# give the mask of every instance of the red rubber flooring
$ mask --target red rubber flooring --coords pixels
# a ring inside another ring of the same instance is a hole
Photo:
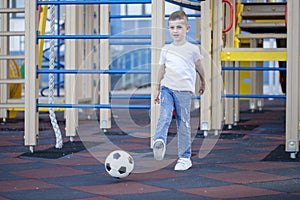
[[[31,199],[48,199],[123,200],[198,199],[237,199],[248,200],[255,199],[259,200],[290,199],[300,199],[300,169],[299,154],[296,160],[268,161],[263,161],[268,155],[280,145],[285,145],[285,100],[266,101],[262,111],[249,112],[247,102],[241,102],[241,108],[240,123],[228,131],[225,126],[220,136],[215,136],[211,132],[208,137],[203,137],[203,133],[197,130],[198,126],[197,121],[199,117],[197,110],[192,113],[192,127],[194,139],[192,144],[193,156],[193,168],[182,172],[172,170],[176,161],[176,151],[175,123],[172,121],[165,161],[155,161],[150,148],[149,129],[149,110],[112,110],[113,127],[105,133],[99,129],[96,114],[92,114],[91,119],[87,120],[81,115],[76,141],[82,141],[86,146],[86,150],[81,151],[53,159],[44,157],[23,156],[29,149],[23,145],[24,127],[22,113],[19,114],[17,119],[10,119],[0,125],[0,200],[9,199],[18,199],[22,200]],[[124,149],[133,156],[135,163],[135,169],[129,176],[123,179],[116,179],[109,176],[105,171],[103,162],[108,153],[117,149]],[[34,151],[45,150],[55,145],[55,138],[47,113],[40,113],[40,130],[39,139]],[[57,113],[60,128],[65,135],[65,124],[63,118],[63,113]]]

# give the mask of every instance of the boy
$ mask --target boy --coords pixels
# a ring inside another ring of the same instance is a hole
[[[155,103],[161,104],[160,109],[160,115],[156,129],[155,135],[153,139],[154,143],[153,148],[154,158],[157,160],[163,160],[166,149],[168,128],[172,119],[172,112],[175,107],[176,113],[176,120],[178,136],[178,156],[179,158],[175,166],[174,170],[187,170],[192,166],[191,157],[191,138],[190,115],[190,111],[192,95],[195,91],[195,87],[196,73],[199,73],[201,82],[199,94],[202,95],[205,89],[205,81],[203,68],[200,61],[203,57],[201,55],[198,47],[190,43],[186,40],[186,34],[190,28],[186,14],[182,11],[176,11],[169,16],[168,23],[168,29],[173,41],[172,43],[163,47],[159,61],[160,67],[158,71],[158,83],[154,98]]]

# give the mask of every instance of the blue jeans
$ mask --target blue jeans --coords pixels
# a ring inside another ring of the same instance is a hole
[[[190,111],[192,95],[192,92],[186,91],[178,91],[172,90],[164,86],[161,87],[160,108],[160,115],[158,121],[154,138],[153,137],[154,141],[158,139],[162,139],[166,145],[167,143],[167,137],[168,131],[172,118],[172,113],[175,107],[176,111],[176,119],[178,142],[178,156],[181,158],[191,158],[191,138],[190,115]]]

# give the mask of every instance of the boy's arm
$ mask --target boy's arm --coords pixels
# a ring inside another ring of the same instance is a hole
[[[160,92],[160,88],[161,80],[163,79],[165,72],[165,65],[163,64],[164,65],[160,65],[158,72],[157,82],[156,84],[156,88],[154,96],[154,102],[159,104],[160,102],[159,96]]]
[[[200,60],[198,60],[195,64],[198,74],[199,72],[200,78],[201,83],[199,91],[200,95],[202,95],[204,93],[206,84],[205,81],[205,76],[204,69]]]

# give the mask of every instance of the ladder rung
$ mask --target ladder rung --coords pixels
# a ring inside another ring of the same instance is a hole
[[[278,28],[285,27],[285,23],[283,22],[253,22],[249,23],[241,23],[238,25],[242,28]]]
[[[252,33],[285,33],[287,32],[286,27],[284,22],[252,22],[250,23],[240,23],[239,25],[241,29],[241,30],[246,31]]]
[[[286,48],[223,48],[220,54],[220,57],[221,61],[269,61],[273,60],[280,61],[286,61],[286,57],[287,51],[286,53]]]
[[[280,2],[282,3],[276,3],[272,2],[266,3],[258,3],[254,2],[256,3],[243,3],[244,7],[244,9],[242,15],[243,16],[251,18],[256,18],[264,16],[263,20],[264,19],[269,18],[273,18],[273,19],[279,16],[284,19],[286,7],[286,3]]]
[[[16,98],[12,99],[13,98],[7,100],[8,105],[9,104],[14,104],[12,105],[18,104],[22,104],[23,107],[25,104],[25,103],[24,99],[20,98]]]
[[[0,79],[0,84],[21,84],[25,83],[24,79]]]
[[[25,12],[25,8],[0,8],[0,13],[24,13]]]
[[[0,32],[0,36],[25,36],[25,31],[9,31],[7,32]]]
[[[279,39],[283,39],[287,38],[287,34],[239,34],[238,37],[240,39],[263,39],[272,38]]]
[[[285,48],[223,48],[222,51],[225,52],[250,52],[248,53],[255,52],[285,52],[288,50]]]
[[[285,12],[273,12],[275,13],[267,12],[258,13],[252,12],[243,12],[242,14],[241,12],[241,17],[242,15],[243,19],[265,19],[263,20],[270,19],[285,19]]]
[[[25,106],[25,104],[24,103],[18,104],[6,104],[0,103],[0,108],[24,108]]]
[[[25,59],[25,56],[23,55],[0,55],[0,60],[5,60],[20,59]]]

